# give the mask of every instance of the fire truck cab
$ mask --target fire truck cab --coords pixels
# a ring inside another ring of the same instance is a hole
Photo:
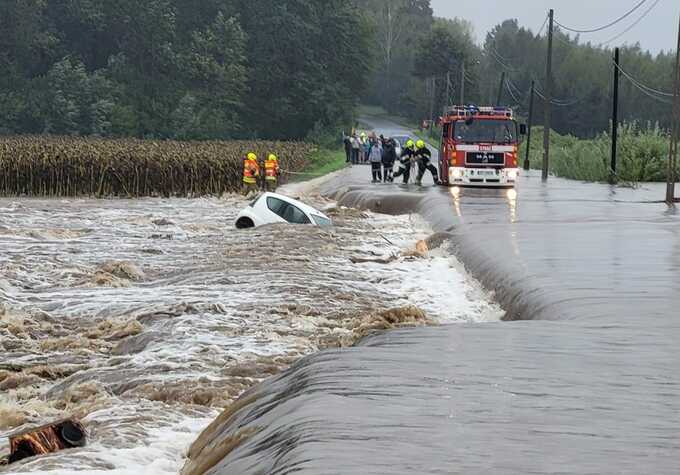
[[[500,107],[452,106],[442,119],[442,139],[440,153],[440,173],[443,185],[454,186],[515,187],[519,177],[518,156],[519,136],[525,134],[526,125],[518,126],[511,108]]]

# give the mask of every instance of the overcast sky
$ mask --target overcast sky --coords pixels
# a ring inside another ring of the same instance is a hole
[[[471,21],[474,26],[477,39],[482,43],[487,32],[497,24],[508,18],[517,18],[521,26],[530,27],[535,33],[541,26],[550,8],[555,9],[555,18],[563,24],[571,28],[584,30],[596,28],[611,22],[622,15],[641,0],[431,0],[435,15],[448,18],[461,17]],[[678,19],[680,15],[680,0],[660,0],[657,6],[635,27],[610,46],[618,46],[625,43],[633,44],[639,42],[643,48],[656,53],[662,50],[675,50],[677,42]],[[580,35],[583,40],[598,43],[608,40],[620,33],[633,23],[653,4],[654,0],[647,0],[646,4],[625,20],[613,27],[598,33]]]

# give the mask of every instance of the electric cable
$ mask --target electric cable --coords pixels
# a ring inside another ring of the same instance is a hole
[[[639,18],[627,28],[620,33],[606,41],[599,44],[600,47],[607,45],[618,39],[627,33],[640,23],[643,19],[647,17],[652,10],[659,4],[660,0],[655,0],[652,4],[643,14],[640,18]]]
[[[542,25],[538,31],[538,32],[536,35],[536,37],[540,37],[548,22],[549,18],[549,16],[546,16]]]
[[[629,73],[624,70],[621,66],[612,61],[612,62],[617,69],[630,81],[641,88],[646,90],[653,94],[657,94],[661,96],[674,97],[674,94],[658,90],[651,87],[645,84],[638,80]]]
[[[576,33],[593,33],[601,31],[609,28],[619,23],[624,20],[631,15],[646,3],[649,0],[642,0],[637,4],[630,10],[622,16],[615,20],[603,26],[597,28],[589,29],[577,29],[565,26],[556,20],[554,20],[555,24],[566,30]]]

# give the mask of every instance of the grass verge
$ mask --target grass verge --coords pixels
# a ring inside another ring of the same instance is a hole
[[[309,160],[309,164],[303,171],[304,174],[297,175],[293,175],[290,181],[296,182],[326,175],[344,168],[347,166],[344,148],[331,149],[321,148],[311,154]]]

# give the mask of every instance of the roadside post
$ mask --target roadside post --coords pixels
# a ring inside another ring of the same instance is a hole
[[[552,85],[552,59],[553,41],[554,19],[554,10],[550,8],[549,17],[548,42],[548,47],[546,69],[546,83],[544,117],[544,151],[542,171],[542,180],[547,182],[549,174],[550,133],[551,125]]]
[[[671,134],[667,176],[667,182],[666,201],[670,206],[679,201],[675,196],[675,184],[677,180],[677,160],[679,151],[680,133],[680,23],[679,21],[678,34],[678,42],[676,54],[676,66],[674,88],[672,123],[672,130]]]
[[[620,57],[620,50],[617,46],[615,50],[614,61],[614,72],[613,95],[612,128],[611,147],[611,157],[610,180],[610,184],[615,184],[617,180],[617,153],[618,131],[618,116],[619,94]]]
[[[526,171],[530,170],[530,160],[531,138],[532,129],[533,115],[535,88],[535,81],[532,79],[531,86],[529,104],[529,113],[527,127],[527,135],[526,154],[524,162],[523,167]]]

